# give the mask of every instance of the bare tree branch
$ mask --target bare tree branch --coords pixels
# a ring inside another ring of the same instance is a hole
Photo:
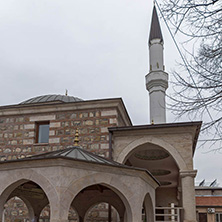
[[[216,142],[221,141],[221,149],[222,147],[222,1],[216,0],[162,0],[162,4],[160,4],[161,10],[164,16],[175,30],[175,35],[179,32],[188,37],[187,41],[183,43],[184,59],[185,63],[179,64],[181,70],[187,71],[188,75],[185,77],[178,71],[173,72],[175,79],[173,83],[174,94],[168,97],[172,100],[168,107],[179,117],[186,114],[190,117],[199,117],[199,119],[207,119],[204,123],[202,130],[206,133],[212,134],[214,136],[209,141],[213,143]],[[191,52],[186,49],[185,43],[195,41],[194,50]],[[210,112],[214,114],[209,116]]]

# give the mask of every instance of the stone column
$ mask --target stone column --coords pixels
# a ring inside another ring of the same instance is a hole
[[[133,210],[133,214],[132,217],[133,215],[132,222],[138,222],[142,221],[142,206],[141,208],[135,209]]]
[[[68,216],[69,208],[68,207],[66,208],[62,206],[62,202],[55,206],[57,207],[54,206],[54,207],[50,205],[50,222],[66,222],[70,221],[68,220]]]
[[[124,214],[124,218],[123,222],[127,222],[127,212],[125,210]]]
[[[143,202],[142,198],[140,194],[135,195],[137,196],[133,196],[133,198],[131,198],[130,203],[129,201],[132,213],[132,218],[128,218],[128,215],[127,218],[127,222],[138,222],[142,221],[142,216]]]
[[[195,194],[194,179],[195,177],[197,172],[196,170],[193,170],[189,171],[180,171],[181,182],[182,190],[182,206],[184,210],[184,222],[196,222],[196,213]]]

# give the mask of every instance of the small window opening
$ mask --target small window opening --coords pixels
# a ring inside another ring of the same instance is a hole
[[[49,122],[37,122],[36,125],[36,143],[48,143],[49,141]]]

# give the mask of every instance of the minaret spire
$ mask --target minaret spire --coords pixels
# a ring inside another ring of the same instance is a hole
[[[154,4],[153,10],[152,19],[149,37],[149,56],[150,70],[146,77],[146,87],[149,92],[150,102],[150,122],[155,124],[158,123],[166,123],[166,113],[165,96],[165,92],[168,87],[168,74],[164,71],[163,48],[163,38],[156,9]]]
[[[150,31],[149,42],[154,39],[160,39],[163,43],[163,39],[161,30],[158,17],[155,5],[154,4],[153,11],[151,26]]]

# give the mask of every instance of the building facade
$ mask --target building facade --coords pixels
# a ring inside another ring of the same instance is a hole
[[[221,222],[222,220],[222,187],[220,187],[216,186],[216,179],[215,181],[210,184],[212,185],[208,185],[204,184],[204,181],[202,181],[202,185],[196,186],[195,191],[196,189],[196,205],[198,217],[198,221],[201,222]]]
[[[194,180],[197,171],[193,169],[193,156],[202,122],[166,123],[165,92],[168,86],[168,75],[165,71],[163,57],[163,39],[155,7],[154,7],[149,41],[150,57],[150,70],[146,77],[146,86],[150,96],[150,116],[151,124],[138,126],[133,126],[126,109],[121,98],[106,99],[85,101],[76,97],[56,95],[48,95],[35,97],[16,105],[0,107],[0,220],[5,222],[5,209],[10,199],[20,198],[25,204],[27,208],[29,221],[41,221],[42,212],[48,206],[48,219],[52,222],[63,222],[72,221],[69,217],[71,208],[75,213],[74,221],[84,222],[100,220],[94,218],[90,220],[87,215],[94,206],[103,203],[108,204],[106,209],[107,217],[104,221],[133,222],[175,221],[192,222],[197,222],[196,214]],[[118,216],[114,218],[112,214],[111,206],[115,209]],[[16,208],[18,212],[23,206]],[[14,220],[20,218],[17,214]]]
[[[93,151],[95,153],[108,158],[109,152],[109,134],[108,129],[109,127],[131,125],[131,122],[129,118],[124,105],[121,99],[113,99],[89,101],[63,102],[67,99],[77,99],[74,97],[57,95],[58,99],[57,101],[56,95],[48,95],[44,96],[41,96],[31,102],[25,102],[21,104],[12,106],[1,107],[1,128],[0,139],[1,149],[1,161],[22,158],[43,152],[54,151],[70,145],[74,144],[75,130],[78,128],[80,135],[81,133],[80,142],[84,149]],[[44,135],[44,126],[46,129],[46,142],[44,142],[44,138],[40,138],[40,142],[37,134],[41,131]],[[53,99],[51,103],[49,99]],[[48,101],[43,102],[48,99]]]

